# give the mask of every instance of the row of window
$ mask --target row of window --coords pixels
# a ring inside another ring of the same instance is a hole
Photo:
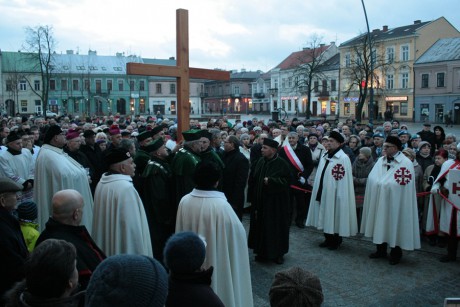
[[[399,58],[401,62],[406,62],[410,60],[409,45],[402,45],[400,48],[400,56]],[[394,62],[395,62],[395,48],[393,47],[387,47],[385,57],[386,63],[390,64]],[[352,66],[352,58],[350,53],[346,53],[345,56],[345,66],[348,67]],[[375,64],[375,62],[377,57],[376,54],[376,50],[372,50],[372,58]],[[357,56],[356,60],[356,64],[358,65],[362,64],[362,60],[360,56]]]
[[[445,73],[443,72],[441,72],[436,74],[436,87],[445,87]],[[426,73],[421,75],[421,88],[428,88],[429,86],[429,74]]]

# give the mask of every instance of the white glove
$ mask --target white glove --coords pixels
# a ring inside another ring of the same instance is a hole
[[[299,180],[299,181],[302,185],[305,184],[306,180],[304,177],[300,177]]]
[[[440,185],[441,184],[437,183],[433,185],[431,190],[431,194],[438,194],[440,186]]]

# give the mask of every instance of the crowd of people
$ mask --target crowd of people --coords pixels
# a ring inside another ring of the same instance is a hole
[[[110,116],[89,118],[67,117],[49,119],[21,117],[2,119],[0,130],[0,248],[1,302],[9,306],[52,306],[78,306],[84,303],[89,306],[122,306],[124,301],[139,306],[189,306],[253,306],[248,247],[253,250],[257,262],[272,261],[281,265],[289,249],[289,227],[314,227],[324,232],[324,240],[318,247],[339,250],[344,238],[362,233],[376,244],[376,251],[368,257],[387,259],[392,266],[402,260],[402,251],[420,248],[422,239],[448,250],[443,262],[456,261],[459,208],[450,190],[453,182],[460,177],[460,152],[455,134],[445,134],[443,128],[425,123],[422,131],[416,132],[394,120],[379,126],[363,125],[350,119],[333,125],[326,121],[268,120],[229,121],[226,116],[202,122],[190,120],[190,129],[178,135],[175,122],[166,118]],[[271,306],[296,306],[291,302],[323,302],[321,286],[315,274],[295,268],[278,274],[270,292]],[[248,236],[241,221],[246,212],[251,216]],[[286,287],[297,288],[296,297]]]

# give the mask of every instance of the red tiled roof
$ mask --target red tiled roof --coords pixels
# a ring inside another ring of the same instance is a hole
[[[329,45],[325,46],[323,46],[313,49],[304,49],[300,51],[294,52],[292,53],[277,66],[275,67],[282,70],[291,69],[299,66],[299,65],[311,62],[315,55],[317,57],[325,51],[331,46]]]

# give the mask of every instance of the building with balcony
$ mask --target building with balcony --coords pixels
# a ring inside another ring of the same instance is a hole
[[[414,103],[414,76],[413,69],[415,61],[440,38],[460,37],[459,31],[448,22],[443,16],[435,20],[424,22],[417,20],[412,24],[391,28],[385,25],[380,29],[375,29],[370,33],[373,46],[372,53],[373,62],[377,64],[374,73],[375,77],[373,84],[369,83],[365,84],[368,88],[372,86],[374,91],[373,110],[366,107],[362,109],[366,118],[372,111],[374,118],[380,118],[388,108],[393,112],[393,117],[402,120],[413,120],[415,112]],[[356,80],[352,80],[347,72],[359,66],[362,54],[366,53],[367,33],[364,33],[347,41],[340,45],[341,67],[340,86],[341,90],[340,109],[340,116],[345,117],[355,115],[356,107],[360,95]],[[368,93],[366,104],[369,105],[369,95]]]
[[[243,69],[240,72],[236,71],[231,72],[229,81],[209,81],[205,82],[203,97],[203,113],[214,114],[225,114],[229,113],[236,114],[248,114],[252,112],[254,106],[253,103],[253,82],[259,78],[262,74],[261,70],[254,72]],[[261,97],[262,93],[258,95]]]
[[[269,114],[270,110],[270,104],[273,93],[275,89],[270,88],[271,81],[271,77],[270,73],[264,73],[252,83],[252,97],[253,95],[252,102],[252,113],[257,114]]]
[[[456,124],[460,124],[460,38],[448,38],[439,40],[431,47],[415,62],[414,67],[415,85],[414,83],[415,103],[415,120],[420,121],[427,121],[438,123],[444,123],[447,115]]]

